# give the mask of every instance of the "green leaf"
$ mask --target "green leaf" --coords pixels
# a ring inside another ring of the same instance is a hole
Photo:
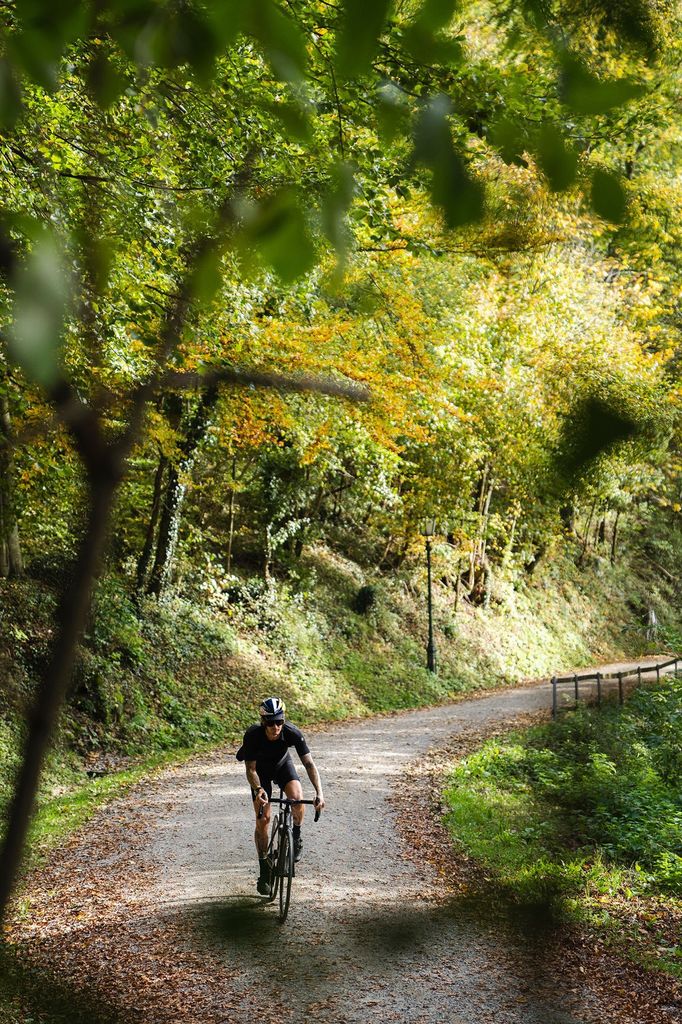
[[[461,41],[452,36],[442,33],[452,19],[456,6],[455,0],[426,0],[414,21],[404,30],[403,43],[408,52],[418,61],[431,65],[447,65],[461,62],[463,52]]]
[[[59,377],[61,339],[67,294],[67,284],[60,254],[52,237],[45,235],[34,247],[27,260],[18,270],[16,279],[13,323],[8,334],[8,347],[11,358],[23,369],[28,378],[49,390]]]
[[[220,253],[211,248],[196,261],[193,271],[190,288],[193,298],[200,303],[208,303],[218,291],[222,282],[220,259]]]
[[[384,82],[378,90],[376,110],[380,136],[383,140],[390,143],[406,129],[409,112],[407,98],[402,90],[394,82]]]
[[[512,163],[522,166],[527,166],[527,162],[523,157],[523,153],[528,147],[528,140],[526,134],[519,128],[517,123],[508,118],[500,118],[492,124],[489,138],[491,143],[499,152],[506,163]]]
[[[260,43],[267,58],[278,77],[283,81],[300,82],[308,61],[303,37],[297,26],[279,10],[271,0],[251,0],[248,16],[248,26],[251,33]]]
[[[591,201],[594,211],[603,218],[617,224],[622,223],[625,217],[627,203],[624,189],[618,177],[600,169],[596,169],[592,178]]]
[[[13,66],[6,58],[0,58],[0,126],[9,129],[13,127],[19,116],[22,104],[20,87]]]
[[[630,79],[613,79],[601,80],[594,76],[578,61],[573,58],[565,59],[561,80],[561,96],[564,103],[576,112],[589,115],[601,114],[606,112],[644,94],[646,88]]]
[[[537,149],[538,163],[548,180],[550,187],[553,191],[562,191],[568,188],[575,181],[577,169],[578,157],[574,149],[566,145],[562,135],[553,125],[545,124],[542,128],[537,139]]]
[[[254,250],[261,261],[270,266],[284,283],[290,283],[311,269],[315,261],[315,250],[308,231],[304,215],[291,193],[284,190],[258,206],[250,208],[247,217],[244,241]]]
[[[310,142],[311,136],[311,126],[307,111],[297,104],[286,102],[264,102],[261,107],[279,120],[289,136],[297,141],[304,143]]]
[[[346,0],[344,7],[345,14],[338,38],[336,54],[336,67],[341,78],[355,77],[367,72],[378,49],[378,41],[385,24],[392,0]]]
[[[637,423],[626,413],[599,397],[591,396],[576,404],[564,426],[564,440],[558,465],[567,480],[575,480],[584,469],[600,455],[633,438],[637,432]]]
[[[335,248],[341,258],[348,248],[349,236],[345,223],[345,216],[353,199],[354,187],[354,175],[351,166],[346,163],[338,163],[334,169],[329,190],[324,198],[322,206],[322,219],[323,229],[327,237]]]
[[[104,53],[100,50],[95,55],[88,68],[87,77],[87,84],[97,103],[104,109],[109,109],[123,93],[127,85],[127,81],[118,71]]]
[[[222,2],[208,5],[207,14],[223,49],[228,48],[245,28],[247,23],[247,16],[248,0],[222,0]]]
[[[403,35],[403,44],[410,55],[419,62],[431,65],[450,65],[460,63],[463,55],[463,49],[459,40],[435,33],[418,22],[406,29]]]
[[[7,43],[16,64],[32,79],[47,90],[56,88],[58,77],[57,70],[67,45],[85,34],[90,15],[89,7],[80,0],[62,0],[58,3],[50,3],[45,0],[23,0],[17,5],[18,29],[9,36]]]
[[[463,160],[454,148],[448,119],[450,104],[447,98],[441,95],[431,99],[423,109],[417,121],[415,133],[415,157],[431,170],[431,194],[434,204],[442,210],[447,226],[453,228],[478,221],[482,218],[484,193],[481,185],[470,176]]]
[[[430,30],[435,31],[443,28],[449,24],[458,6],[457,0],[425,0],[416,20],[416,23]]]

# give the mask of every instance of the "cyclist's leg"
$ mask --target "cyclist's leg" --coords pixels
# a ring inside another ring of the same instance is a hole
[[[301,833],[301,828],[304,816],[304,804],[295,804],[291,807],[293,820],[293,859],[296,863],[301,859],[303,852],[303,843]],[[295,800],[299,800],[303,799],[303,792],[299,779],[292,762],[290,774],[295,776],[284,783],[284,790],[288,799]]]
[[[285,784],[284,789],[287,798],[293,800],[303,800],[303,793],[300,781],[298,777],[289,781]],[[303,821],[305,806],[301,804],[296,804],[291,807],[294,824],[300,826]]]
[[[276,772],[275,780],[284,792],[287,798],[293,800],[299,800],[303,799],[303,793],[299,777],[291,756],[289,756]],[[303,819],[304,805],[295,805],[291,808],[293,817],[294,825],[301,827]]]
[[[262,805],[260,801],[253,799],[254,812],[256,816],[255,829],[254,837],[259,859],[265,858],[268,849],[269,839],[269,828],[271,817],[271,804]],[[272,780],[259,775],[262,786],[265,790],[270,801],[272,792]],[[262,816],[258,817],[261,807],[263,808]]]

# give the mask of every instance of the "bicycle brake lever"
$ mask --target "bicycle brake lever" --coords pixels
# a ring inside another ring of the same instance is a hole
[[[319,820],[321,813],[320,807],[316,807],[314,819],[314,822],[317,822]]]

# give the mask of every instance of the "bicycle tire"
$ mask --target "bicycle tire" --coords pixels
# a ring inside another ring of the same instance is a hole
[[[293,848],[293,831],[289,827],[283,833],[279,856],[279,920],[283,924],[287,917],[290,901],[292,880],[294,871]]]
[[[276,900],[280,878],[279,873],[279,849],[278,845],[279,839],[279,815],[275,815],[272,823],[270,840],[267,855],[271,867],[270,876],[270,890],[268,898],[272,901]]]

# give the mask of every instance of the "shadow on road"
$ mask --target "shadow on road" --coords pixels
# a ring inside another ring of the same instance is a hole
[[[0,1024],[15,1024],[19,1021],[26,1021],[35,1024],[126,1024],[126,1018],[120,1015],[109,1005],[105,1005],[85,991],[76,991],[70,984],[62,983],[52,974],[35,968],[22,962],[20,950],[4,945],[0,950]]]

